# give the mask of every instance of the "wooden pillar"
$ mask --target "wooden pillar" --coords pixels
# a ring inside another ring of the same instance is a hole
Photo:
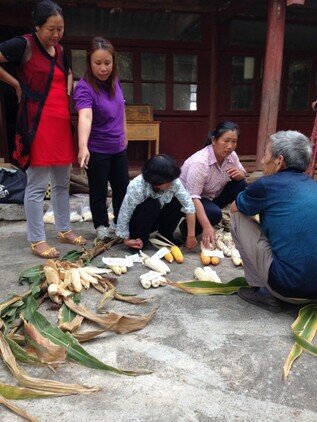
[[[210,49],[210,96],[209,94],[210,104],[209,119],[208,123],[209,125],[208,129],[212,130],[216,127],[218,119],[218,65],[218,27],[216,23],[214,18],[211,19],[210,44],[211,48]]]
[[[261,160],[264,154],[266,142],[269,135],[276,131],[278,114],[280,89],[283,56],[284,36],[285,24],[286,0],[268,0],[268,16],[264,70],[262,92],[261,108],[257,141],[256,169],[261,169]]]

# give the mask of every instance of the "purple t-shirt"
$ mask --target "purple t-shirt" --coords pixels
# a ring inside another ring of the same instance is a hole
[[[115,97],[111,98],[106,90],[102,89],[97,94],[93,89],[85,80],[81,79],[76,85],[73,95],[74,102],[74,106],[77,111],[86,108],[92,109],[92,122],[91,131],[88,142],[88,150],[94,152],[108,154],[115,154],[125,150],[124,117],[124,100],[122,90],[118,79],[115,85]]]

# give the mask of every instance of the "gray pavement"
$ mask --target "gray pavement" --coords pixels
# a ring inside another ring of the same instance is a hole
[[[31,375],[69,382],[101,387],[102,391],[94,394],[15,402],[41,421],[78,422],[113,422],[176,421],[195,422],[216,421],[317,421],[316,393],[317,359],[306,353],[295,364],[286,383],[282,379],[282,367],[293,343],[290,326],[297,316],[297,308],[290,308],[280,314],[272,314],[242,301],[236,296],[192,296],[168,287],[144,291],[138,280],[143,271],[139,265],[120,277],[118,291],[154,297],[154,301],[144,307],[114,302],[110,302],[109,309],[133,313],[148,313],[154,306],[159,305],[158,311],[148,326],[140,331],[126,335],[107,334],[83,345],[91,354],[111,365],[127,369],[147,369],[154,372],[150,375],[127,377],[90,369],[68,362],[54,373],[44,368],[26,368]],[[24,221],[14,222],[0,222],[1,254],[0,272],[1,302],[8,293],[25,291],[27,286],[20,286],[17,281],[19,272],[41,262],[41,259],[31,254],[26,239],[26,225]],[[172,263],[170,278],[175,281],[193,279],[193,269],[201,263],[197,252],[185,252],[185,260],[183,264]],[[229,259],[225,258],[216,269],[224,282],[243,274],[243,269],[235,268]],[[47,225],[47,240],[64,254],[74,246],[58,243],[52,225]],[[73,227],[92,242],[94,235],[92,223],[75,223]],[[91,289],[83,295],[83,302],[95,311],[99,293]],[[0,406],[0,422],[14,422],[22,419]],[[122,245],[117,245],[103,256],[124,256],[127,251]],[[1,363],[1,381],[13,383],[13,379],[6,368]],[[45,305],[40,308],[52,322],[57,320],[57,311],[48,311]]]

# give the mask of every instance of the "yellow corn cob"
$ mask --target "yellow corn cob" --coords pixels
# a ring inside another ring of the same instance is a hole
[[[48,284],[53,284],[51,283],[59,284],[60,282],[59,274],[57,270],[49,266],[44,266],[44,273]]]
[[[168,252],[165,256],[164,254],[164,258],[167,262],[172,263],[174,259],[173,254],[170,252]]]
[[[179,247],[175,245],[173,246],[172,246],[170,250],[174,258],[177,263],[183,263],[184,257],[183,259],[183,255]]]
[[[219,264],[220,260],[218,257],[214,256],[210,258],[210,262],[212,265],[217,266]]]
[[[208,256],[207,256],[202,252],[201,251],[200,258],[203,265],[209,265],[211,261],[211,258]]]
[[[117,265],[108,265],[108,267],[112,270],[114,274],[119,275],[123,274],[122,273],[121,267]]]
[[[73,268],[71,271],[71,284],[76,292],[80,292],[82,290],[82,286],[80,278],[80,273],[78,268]]]

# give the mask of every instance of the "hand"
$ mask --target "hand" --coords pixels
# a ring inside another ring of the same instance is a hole
[[[138,249],[142,249],[143,247],[143,243],[141,239],[139,238],[135,239],[124,239],[123,241],[124,245],[130,248]]]
[[[90,160],[90,155],[89,151],[87,147],[83,148],[81,148],[79,149],[78,158],[78,162],[81,168],[87,169],[88,168],[89,158]]]
[[[215,232],[212,226],[210,225],[208,228],[204,229],[203,230],[202,237],[202,241],[205,248],[210,248],[210,245],[215,246]]]
[[[194,236],[187,236],[186,243],[185,242],[185,247],[190,250],[196,247],[198,242],[197,241],[196,237]]]
[[[232,167],[228,169],[226,171],[229,177],[233,180],[239,181],[244,179],[245,177],[245,176],[244,172],[236,168]]]
[[[311,105],[313,111],[317,111],[317,100],[316,100],[312,102]]]
[[[22,95],[22,90],[20,85],[18,82],[18,84],[15,88],[16,93],[18,101],[18,103],[20,103]]]

